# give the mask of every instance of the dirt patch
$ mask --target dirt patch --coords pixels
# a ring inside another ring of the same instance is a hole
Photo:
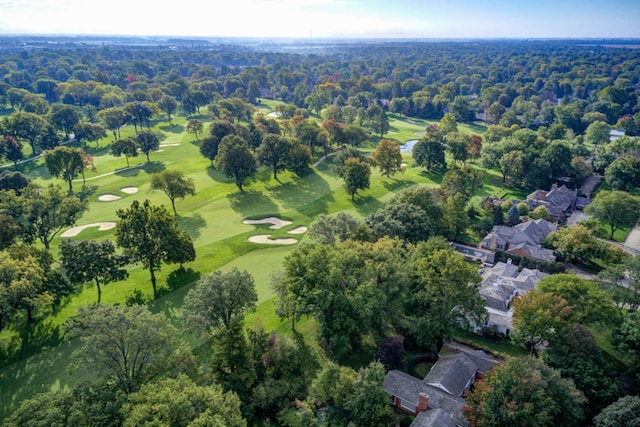
[[[255,235],[257,236],[252,236],[248,238],[249,241],[255,243],[269,244],[288,245],[295,244],[299,241],[293,238],[279,239],[270,239],[268,235]]]
[[[307,232],[308,228],[305,226],[300,226],[296,228],[289,231],[287,232],[290,234],[294,234],[294,235],[298,234],[302,234]]]
[[[255,220],[243,220],[242,223],[248,225],[269,224],[273,224],[268,228],[273,229],[279,229],[285,226],[291,225],[292,223],[291,221],[285,220],[275,217],[268,217],[263,219]]]
[[[119,200],[121,197],[116,195],[110,194],[106,194],[98,196],[98,200],[106,202]]]
[[[134,194],[138,192],[138,187],[126,187],[119,190],[126,194]]]
[[[88,224],[80,226],[77,226],[67,230],[61,234],[61,237],[74,237],[87,228],[98,227],[98,231],[106,231],[115,228],[116,224],[115,222],[99,222],[97,223]]]

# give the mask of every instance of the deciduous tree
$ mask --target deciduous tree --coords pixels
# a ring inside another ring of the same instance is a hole
[[[188,133],[193,133],[195,136],[198,141],[199,139],[197,134],[202,133],[204,127],[203,123],[200,120],[194,119],[190,120],[189,120],[187,124],[186,129]]]
[[[259,162],[266,166],[271,167],[273,171],[273,178],[278,181],[277,174],[278,169],[282,169],[287,163],[290,147],[290,143],[286,138],[279,135],[268,134],[263,137],[262,142],[256,151],[256,156]]]
[[[344,179],[347,192],[350,194],[353,202],[356,193],[360,190],[368,189],[370,184],[370,167],[369,163],[355,158],[346,159],[344,166]]]
[[[241,192],[243,191],[243,184],[246,178],[253,176],[257,172],[256,160],[249,150],[245,141],[241,138],[237,136],[232,135],[223,138],[216,156],[214,164],[228,177],[234,177],[236,185]]]
[[[389,177],[402,170],[402,157],[399,145],[393,141],[382,139],[372,153],[371,156],[372,163],[380,169],[382,175]]]
[[[175,206],[175,198],[184,198],[190,195],[195,195],[195,185],[193,179],[186,177],[182,171],[173,169],[175,170],[166,170],[156,174],[153,174],[151,178],[151,190],[159,190],[165,193],[170,199],[174,215],[178,216]]]
[[[599,192],[585,210],[586,213],[592,215],[596,218],[609,226],[610,230],[610,239],[612,239],[616,230],[623,227],[634,227],[640,218],[640,198],[625,192],[619,191],[606,191],[604,190]]]
[[[127,270],[122,268],[126,263],[126,259],[116,253],[114,244],[109,240],[103,240],[101,243],[93,240],[84,240],[76,241],[65,238],[60,244],[61,263],[71,283],[77,285],[81,285],[90,281],[94,281],[96,285],[98,294],[97,302],[100,303],[102,290],[101,285],[106,285],[112,282],[122,280],[129,276]]]
[[[66,146],[59,146],[51,150],[47,151],[45,154],[45,164],[48,171],[51,175],[61,178],[69,184],[69,194],[73,194],[72,181],[84,171],[84,163],[82,154],[80,149],[71,148]]]
[[[137,145],[141,152],[145,154],[147,158],[147,162],[150,162],[149,154],[151,151],[155,151],[159,149],[159,140],[158,136],[154,133],[150,131],[140,131],[136,137],[136,141]]]
[[[113,156],[118,157],[124,155],[126,159],[128,168],[130,166],[129,161],[129,157],[137,157],[138,153],[136,141],[130,138],[126,138],[124,139],[119,139],[115,141],[111,144],[111,152]]]
[[[148,199],[141,205],[136,199],[128,209],[115,211],[120,220],[116,227],[116,233],[117,245],[124,250],[124,254],[131,262],[140,262],[144,268],[149,269],[154,295],[157,295],[156,280],[155,272],[159,270],[163,263],[172,261],[173,246],[181,233],[177,220],[164,208],[151,205]]]

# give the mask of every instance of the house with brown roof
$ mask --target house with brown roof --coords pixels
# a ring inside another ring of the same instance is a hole
[[[445,344],[442,354],[426,376],[422,380],[398,370],[393,370],[388,372],[383,383],[383,388],[390,396],[390,400],[393,405],[411,414],[416,416],[410,427],[445,427],[468,426],[462,410],[466,406],[464,396],[474,382],[484,376],[499,361],[480,350],[469,350],[453,344]]]

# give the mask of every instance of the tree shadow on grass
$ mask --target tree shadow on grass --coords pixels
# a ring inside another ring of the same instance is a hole
[[[211,166],[208,166],[206,170],[207,171],[207,175],[212,179],[217,182],[229,182],[231,178],[227,178],[222,171]]]
[[[275,214],[279,212],[279,207],[269,198],[260,192],[251,190],[248,190],[244,192],[237,192],[227,196],[233,210],[239,213],[244,217],[247,217],[258,214]]]
[[[178,216],[177,219],[179,223],[181,228],[185,230],[192,238],[196,238],[200,236],[202,228],[206,227],[207,223],[205,219],[198,213],[196,213],[189,217]]]
[[[365,215],[371,214],[384,207],[384,204],[374,197],[369,195],[356,195],[353,205],[360,214]]]
[[[286,209],[298,209],[312,204],[316,213],[327,213],[328,208],[328,204],[334,200],[331,189],[327,181],[313,170],[302,178],[295,178],[291,181],[282,184],[278,183],[267,187],[275,199],[281,202]]]
[[[59,325],[55,325],[51,321],[47,322],[25,323],[19,327],[19,335],[13,336],[9,342],[0,346],[0,366],[5,366],[16,361],[23,359],[39,352],[46,348],[57,345],[62,341],[62,332]]]
[[[162,131],[171,133],[175,133],[179,134],[184,132],[186,128],[182,125],[175,124],[171,125],[167,124],[167,125],[157,127]]]
[[[388,191],[393,192],[397,191],[403,188],[408,187],[415,184],[415,182],[410,180],[398,179],[391,178],[391,179],[382,180],[382,184]]]

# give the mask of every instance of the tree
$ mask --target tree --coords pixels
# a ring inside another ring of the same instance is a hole
[[[596,121],[588,125],[585,134],[585,141],[590,144],[597,145],[601,144],[605,144],[609,142],[610,136],[611,127],[605,122],[600,121]]]
[[[354,124],[349,124],[344,127],[343,132],[343,138],[345,142],[349,144],[353,147],[360,145],[363,141],[367,140],[368,136],[364,128]]]
[[[331,215],[320,214],[310,226],[308,231],[308,235],[319,244],[333,245],[351,238],[354,234],[357,228],[362,225],[360,221],[348,213],[343,212],[339,212]]]
[[[124,255],[132,262],[140,262],[144,268],[149,269],[154,295],[157,295],[155,271],[159,270],[163,263],[172,261],[172,251],[176,241],[180,239],[181,235],[178,222],[167,210],[161,207],[151,205],[148,199],[141,205],[136,199],[128,209],[115,211],[120,220],[116,227],[116,235],[117,245],[124,250]]]
[[[128,276],[128,271],[122,268],[126,263],[126,259],[115,252],[115,247],[112,241],[106,240],[99,242],[92,240],[83,240],[77,241],[66,239],[59,244],[61,263],[71,284],[80,285],[91,281],[95,281],[98,294],[97,302],[100,303],[101,299],[101,285],[106,285],[112,282],[123,280]]]
[[[5,130],[12,137],[29,141],[34,157],[37,153],[36,142],[38,139],[44,132],[47,126],[46,120],[34,113],[18,112],[10,115],[5,123]]]
[[[0,153],[8,160],[14,163],[15,170],[18,171],[18,162],[24,158],[24,154],[22,150],[22,146],[12,137],[7,135],[0,140]]]
[[[592,215],[596,218],[609,226],[610,230],[610,234],[609,238],[612,239],[616,230],[620,228],[632,227],[636,225],[640,217],[640,198],[625,192],[619,191],[603,191],[599,192],[585,210],[587,214]]]
[[[287,156],[287,162],[286,167],[295,173],[296,175],[301,176],[309,171],[309,166],[312,158],[310,149],[306,146],[296,142],[290,144],[289,152]]]
[[[243,184],[245,179],[254,175],[257,171],[256,160],[249,150],[245,141],[237,136],[233,135],[223,138],[217,155],[215,159],[215,165],[228,177],[234,177],[236,186],[243,193]]]
[[[414,145],[413,154],[414,159],[417,165],[422,166],[429,171],[439,170],[446,167],[445,156],[445,147],[441,139],[441,135],[435,135],[428,133]]]
[[[594,427],[640,427],[640,396],[626,396],[621,398],[607,407],[598,415],[594,419]]]
[[[571,308],[571,320],[576,323],[585,324],[591,324],[595,322],[607,323],[616,318],[615,307],[611,296],[599,287],[595,282],[581,278],[572,274],[555,274],[549,276],[543,277],[538,284],[537,289],[542,292],[547,292],[564,299]]]
[[[571,262],[583,262],[592,257],[599,257],[603,252],[603,243],[599,242],[590,230],[582,224],[578,223],[571,226],[562,228],[547,237],[548,241],[552,244],[558,254],[565,260]]]
[[[389,177],[396,174],[397,172],[402,170],[402,157],[399,145],[393,141],[382,139],[371,154],[372,163],[380,169],[382,175]]]
[[[467,202],[465,195],[460,193],[456,194],[450,195],[446,198],[443,209],[444,217],[443,216],[444,222],[446,228],[447,236],[456,241],[469,226],[469,217],[465,209]]]
[[[86,142],[97,142],[101,139],[107,136],[105,128],[101,124],[87,123],[79,123],[74,126],[73,130],[76,140],[86,146]]]
[[[20,257],[13,256],[7,251],[1,251],[0,256],[0,332],[10,322],[18,311],[26,309],[28,322],[33,322],[35,311],[51,301],[51,297],[45,290],[43,286],[45,278],[43,270],[32,256]]]
[[[474,390],[467,396],[467,406],[464,410],[465,416],[472,426],[495,427],[508,425],[528,427],[557,426],[578,426],[583,418],[582,405],[586,402],[583,394],[577,390],[571,380],[561,378],[559,371],[547,367],[542,361],[530,358],[511,358],[488,373],[483,380],[476,382]]]
[[[389,404],[389,395],[381,388],[386,374],[383,365],[377,361],[364,368],[360,370],[353,384],[354,393],[352,398],[348,401],[347,406],[351,413],[351,418],[355,425],[359,426],[386,427],[394,424],[391,408]]]
[[[277,175],[278,168],[282,168],[286,165],[290,147],[290,143],[286,138],[279,135],[267,134],[264,137],[262,142],[256,151],[256,157],[263,165],[272,167],[274,180],[278,180]]]
[[[50,123],[58,129],[64,132],[67,139],[74,128],[80,121],[80,115],[77,107],[63,104],[53,104],[49,113]]]
[[[202,156],[210,160],[211,168],[214,164],[214,160],[217,156],[220,143],[220,139],[214,136],[209,136],[204,137],[200,142],[199,146],[199,150]]]
[[[172,96],[164,95],[156,104],[159,108],[167,114],[169,122],[171,126],[171,115],[178,109],[178,104],[176,100]]]
[[[358,159],[362,161],[366,161],[366,157],[361,151],[354,147],[348,147],[340,151],[332,157],[332,161],[330,167],[331,171],[341,178],[344,178],[344,168],[346,160],[353,158]]]
[[[636,376],[640,370],[640,311],[635,311],[625,315],[621,324],[615,332],[614,338],[614,342],[619,350],[624,354],[630,362],[631,371],[636,373]]]
[[[631,191],[640,184],[640,158],[633,155],[626,155],[613,161],[605,170],[605,181],[615,190]]]
[[[511,336],[512,340],[530,351],[530,355],[534,355],[538,348],[544,343],[552,340],[563,333],[572,312],[571,308],[563,298],[550,293],[539,291],[531,291],[523,296],[516,297],[513,302],[514,311],[513,318],[513,332]]]
[[[477,290],[481,279],[476,268],[466,262],[462,256],[450,249],[437,249],[428,254],[428,245],[422,243],[414,253],[413,266],[414,279],[410,291],[413,296],[410,302],[409,313],[414,320],[412,330],[420,345],[427,346],[435,351],[444,340],[450,338],[457,328],[470,329],[483,324],[486,316],[485,303]]]
[[[195,195],[195,185],[192,178],[187,178],[181,170],[165,170],[151,176],[151,190],[159,190],[164,192],[169,198],[171,202],[174,215],[178,216],[175,206],[175,198],[184,198],[190,195]]]
[[[49,186],[47,192],[35,187],[28,188],[23,196],[25,200],[25,210],[21,217],[25,225],[23,238],[28,244],[38,239],[42,242],[46,250],[50,250],[50,243],[53,239],[63,228],[73,226],[87,208],[87,201],[82,201],[74,196],[65,196],[60,186]]]
[[[58,177],[66,181],[69,186],[69,194],[73,194],[72,182],[77,176],[83,172],[84,168],[83,156],[80,149],[76,149],[64,146],[60,146],[45,152],[45,164],[48,171],[51,175]]]
[[[129,167],[129,157],[137,157],[138,153],[136,141],[130,138],[126,138],[124,139],[119,139],[115,141],[111,144],[111,152],[113,156],[118,157],[124,155],[126,159],[127,163],[127,167]]]
[[[385,136],[383,135],[389,132],[389,121],[385,111],[380,108],[380,112],[373,116],[371,120],[373,129],[375,133],[379,134],[381,139]]]
[[[110,107],[102,110],[98,112],[97,117],[103,124],[105,128],[110,130],[113,134],[115,141],[120,135],[120,128],[126,124],[128,119],[128,115],[123,108],[119,107]]]
[[[549,209],[542,205],[537,207],[530,213],[530,219],[534,220],[541,219],[549,220],[550,216]]]
[[[506,221],[509,226],[513,226],[519,224],[520,222],[520,214],[517,206],[516,205],[512,205],[510,209],[507,212],[507,217]]]
[[[74,362],[73,366],[77,371],[90,372],[95,376],[112,381],[127,394],[137,391],[141,385],[159,376],[166,376],[182,373],[194,365],[188,345],[178,338],[179,334],[163,314],[153,314],[141,305],[124,306],[96,305],[91,307],[79,307],[77,317],[70,319],[66,325],[66,330],[69,337],[79,336],[81,345],[72,357]]]
[[[441,131],[444,135],[448,135],[450,133],[456,132],[458,131],[456,118],[454,114],[450,113],[446,113],[442,118],[439,123],[439,127]]]
[[[351,196],[353,202],[354,197],[358,190],[364,190],[369,188],[370,182],[370,166],[368,162],[353,158],[346,160],[344,166],[344,178],[347,191]]]
[[[465,163],[468,158],[469,154],[467,150],[467,147],[471,140],[470,136],[463,133],[455,132],[447,134],[446,138],[447,144],[447,149],[453,158],[454,162],[459,161]]]
[[[199,140],[198,137],[198,133],[202,133],[204,126],[203,124],[200,120],[194,119],[188,121],[186,128],[187,132],[191,134],[191,133],[195,134],[196,139]]]
[[[147,162],[150,162],[149,155],[150,151],[155,151],[159,149],[159,141],[158,137],[155,133],[148,131],[141,131],[136,137],[136,142],[141,152],[145,154],[147,158]]]
[[[199,386],[185,375],[179,375],[176,379],[169,378],[153,383],[142,385],[139,391],[131,394],[123,408],[124,416],[124,426],[129,427],[145,425],[160,425],[173,427],[215,425],[227,427],[243,427],[247,425],[240,412],[240,401],[237,395],[231,392],[224,392],[219,385]]]
[[[184,302],[183,316],[187,324],[209,335],[214,335],[219,329],[228,330],[235,321],[242,321],[247,312],[254,311],[258,299],[253,278],[247,271],[240,271],[234,267],[228,273],[217,270],[201,278],[194,288],[187,293]]]

